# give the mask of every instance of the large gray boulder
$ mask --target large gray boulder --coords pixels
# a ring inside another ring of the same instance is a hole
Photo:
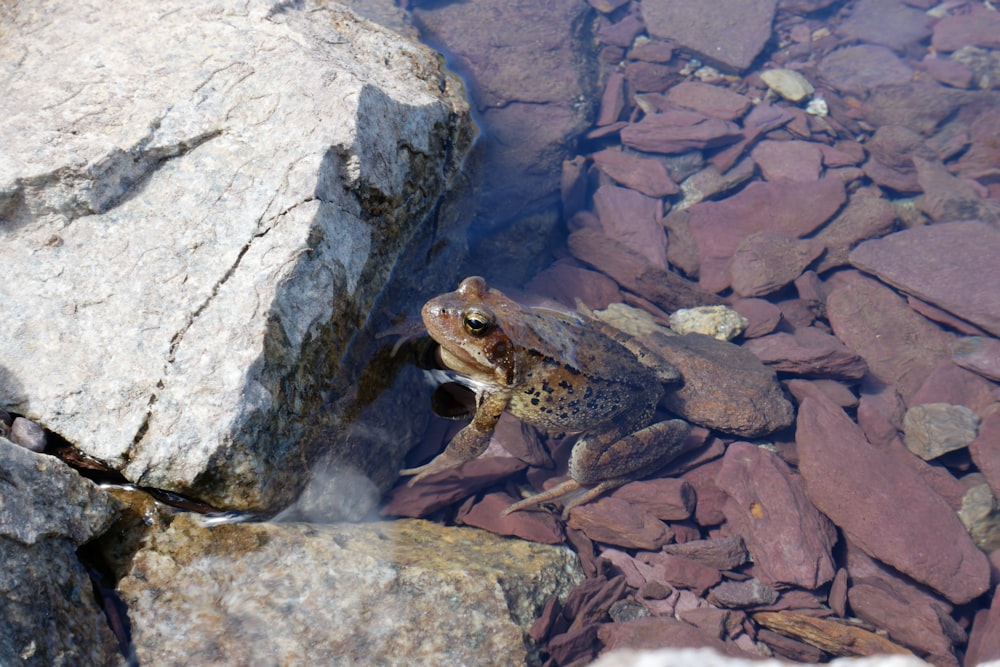
[[[551,546],[500,537],[478,529],[449,527],[419,520],[327,525],[293,524],[238,524],[207,526],[191,514],[177,516],[167,530],[154,536],[135,556],[118,589],[128,609],[137,657],[142,665],[176,664],[479,665],[516,665],[538,660],[526,633],[550,596],[565,596],[583,578],[575,554],[564,546]]]
[[[445,71],[437,54],[332,4],[248,2],[237,5],[132,0],[97,6],[65,0],[31,0],[0,10],[0,65],[4,78],[0,130],[0,318],[9,333],[0,338],[0,405],[30,417],[139,484],[182,493],[225,508],[276,508],[294,498],[327,435],[312,427],[330,396],[343,356],[404,246],[455,174],[475,135],[460,83]],[[387,437],[353,463],[359,471],[399,459],[410,443]]]

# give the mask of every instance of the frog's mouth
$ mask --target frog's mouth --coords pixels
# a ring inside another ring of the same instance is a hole
[[[482,364],[464,350],[459,349],[458,353],[450,351],[439,344],[435,357],[441,367],[468,376],[474,376],[481,375],[485,372]]]

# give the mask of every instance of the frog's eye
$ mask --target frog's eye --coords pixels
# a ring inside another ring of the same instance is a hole
[[[473,336],[478,337],[486,335],[493,328],[493,318],[487,313],[477,309],[468,310],[464,315],[463,323],[467,332]]]

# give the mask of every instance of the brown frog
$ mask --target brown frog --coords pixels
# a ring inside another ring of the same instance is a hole
[[[679,379],[677,370],[625,334],[591,317],[524,307],[488,285],[481,276],[463,279],[457,290],[432,299],[422,308],[422,317],[429,334],[439,345],[439,359],[447,368],[468,377],[477,394],[474,419],[453,438],[445,450],[426,465],[401,471],[401,475],[414,475],[413,482],[476,457],[486,450],[495,425],[504,411],[548,432],[582,432],[582,436],[573,447],[569,463],[569,480],[510,506],[504,514],[560,497],[584,486],[592,488],[566,504],[566,511],[620,485],[655,472],[682,451],[691,427],[678,419],[649,424],[663,392],[662,383]]]

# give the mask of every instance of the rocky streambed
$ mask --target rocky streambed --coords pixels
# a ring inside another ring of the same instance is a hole
[[[819,662],[838,656],[899,654],[938,665],[971,665],[999,658],[1000,486],[1000,170],[996,10],[981,2],[738,0],[725,5],[657,0],[523,3],[478,0],[452,4],[414,3],[409,16],[378,7],[381,18],[443,50],[463,79],[482,133],[477,144],[462,87],[431,51],[332,4],[254,3],[240,9],[121,5],[107,11],[50,1],[5,8],[6,137],[0,200],[1,312],[10,335],[0,338],[0,406],[24,420],[6,420],[0,469],[5,663],[119,664],[123,653],[139,664],[315,663],[586,664],[610,650],[709,647],[721,655]],[[411,486],[393,485],[398,469],[431,459],[461,424],[430,416],[431,389],[408,359],[419,347],[391,355],[393,318],[471,274],[573,307],[578,301],[678,366],[685,382],[667,392],[660,408],[695,425],[683,458],[560,517],[559,505],[499,516],[511,501],[563,479],[572,440],[547,436],[504,417],[486,455]],[[57,461],[68,457],[101,487]]]

